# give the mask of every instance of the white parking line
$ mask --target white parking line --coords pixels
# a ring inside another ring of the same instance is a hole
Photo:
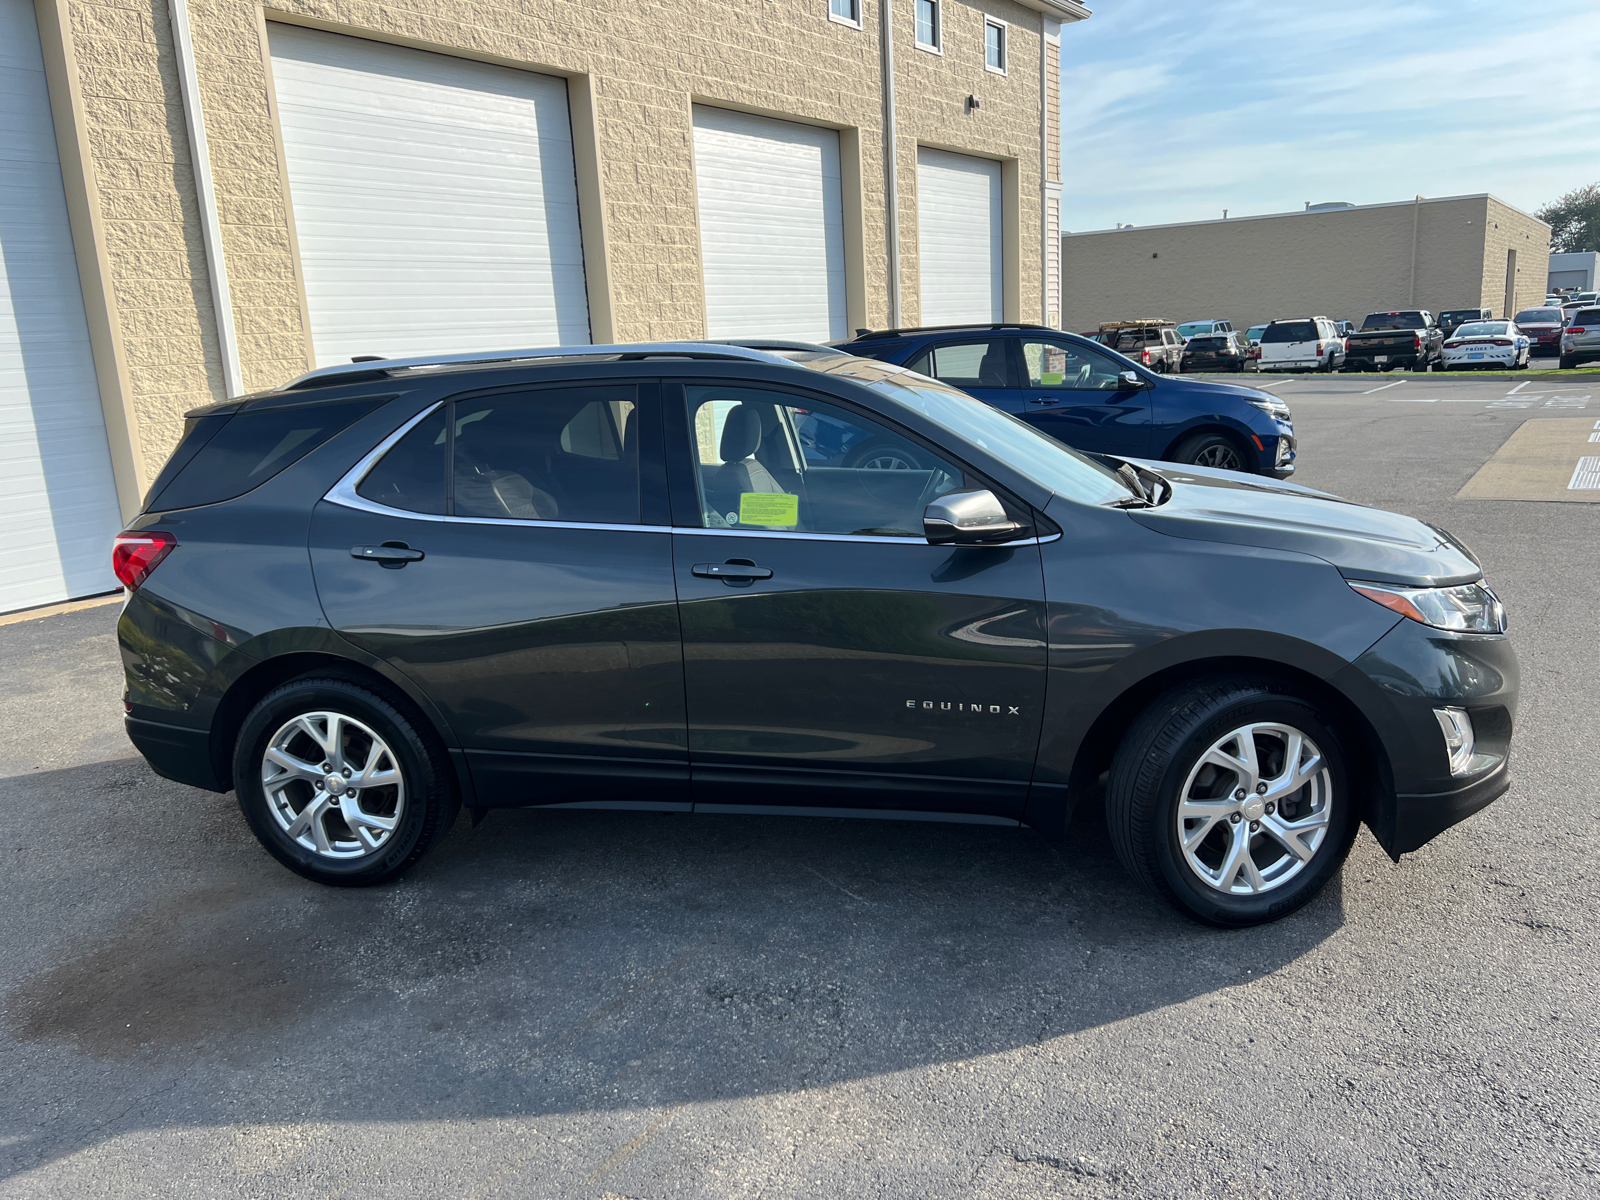
[[[1406,383],[1407,381],[1402,379],[1367,391],[1360,394],[1368,395]]]
[[[1530,384],[1533,381],[1529,380],[1523,382],[1506,395],[1515,395]]]
[[[1294,381],[1289,379],[1283,379],[1268,383],[1259,383],[1252,385],[1258,388],[1265,389],[1279,386]]]

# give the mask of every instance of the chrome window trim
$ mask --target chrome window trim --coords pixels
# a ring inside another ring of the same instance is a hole
[[[386,453],[416,426],[446,403],[442,399],[420,411],[385,438],[352,467],[323,497],[325,501],[355,510],[395,518],[475,525],[664,533],[899,545],[928,544],[915,538],[813,533],[794,531],[719,529],[633,524],[586,523],[507,518],[470,517],[416,512],[385,506],[362,497],[356,490],[369,472]],[[1008,547],[1040,545],[1060,539],[1060,533],[1047,536],[994,544]]]

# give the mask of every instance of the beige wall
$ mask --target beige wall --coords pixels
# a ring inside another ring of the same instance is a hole
[[[1482,304],[1500,313],[1504,300],[1506,249],[1518,248],[1518,306],[1542,300],[1549,227],[1486,195],[1315,212],[1069,235],[1063,238],[1063,326],[1088,331],[1107,319],[1150,316],[1175,320],[1230,319],[1237,329],[1279,318],[1314,315],[1359,322],[1368,311],[1405,306],[1438,310]]]
[[[861,30],[829,21],[827,0],[478,0],[409,0],[278,0],[268,9],[254,0],[189,0],[190,21],[244,382],[251,390],[274,386],[308,367],[308,338],[291,215],[271,101],[264,32],[268,21],[281,20],[567,76],[571,94],[594,335],[623,341],[703,337],[704,307],[692,158],[691,106],[710,103],[840,128],[846,149],[859,145],[859,193],[846,199],[847,218],[858,211],[859,250],[851,256],[852,320],[883,326],[889,318],[878,6],[864,0]],[[224,398],[220,356],[167,0],[47,0],[65,14],[111,292],[113,333],[126,364],[124,405],[136,426],[144,474],[153,474],[175,443],[184,410]],[[895,0],[902,320],[917,320],[916,151],[924,144],[1000,160],[1007,165],[1008,315],[1039,320],[1041,285],[1041,13],[1014,0],[945,0],[945,54],[936,57],[914,49],[913,0]],[[985,11],[1010,25],[1010,71],[1002,77],[984,69],[982,24]]]

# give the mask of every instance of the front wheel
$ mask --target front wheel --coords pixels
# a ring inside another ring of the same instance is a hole
[[[1219,433],[1200,433],[1185,440],[1176,447],[1173,456],[1173,461],[1186,464],[1235,471],[1246,471],[1245,456],[1236,443],[1226,435]]]
[[[445,752],[430,729],[420,728],[379,693],[338,678],[309,678],[289,682],[271,692],[252,709],[241,728],[234,759],[235,790],[245,818],[264,847],[285,866],[314,881],[337,886],[365,886],[391,880],[415,863],[447,833],[461,802]]]
[[[1107,782],[1107,820],[1115,850],[1124,867],[1144,885],[1194,920],[1223,927],[1247,927],[1285,916],[1311,900],[1341,868],[1358,827],[1354,791],[1338,732],[1316,703],[1275,681],[1233,677],[1188,685],[1161,696],[1135,721],[1118,748]]]

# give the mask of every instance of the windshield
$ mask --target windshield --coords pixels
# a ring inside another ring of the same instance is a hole
[[[1557,308],[1534,308],[1519,312],[1515,318],[1516,323],[1523,324],[1556,323],[1560,322],[1562,318],[1561,310]]]
[[[1259,341],[1263,333],[1267,326],[1262,325],[1252,327],[1248,330],[1246,335],[1249,340],[1254,342]]]
[[[1475,310],[1447,311],[1441,314],[1439,319],[1441,324],[1456,325],[1466,321],[1474,321],[1482,319],[1484,314],[1480,308]]]
[[[1505,335],[1508,331],[1506,322],[1500,322],[1476,321],[1463,324],[1456,331],[1456,337],[1493,336]]]
[[[1210,321],[1192,322],[1178,325],[1176,330],[1180,336],[1187,339],[1198,334],[1210,333],[1215,323]]]
[[[1420,329],[1425,327],[1421,312],[1417,311],[1407,312],[1376,313],[1368,315],[1363,322],[1362,331],[1371,331],[1397,329],[1408,330]],[[1469,313],[1468,316],[1477,316],[1477,313]]]
[[[1067,499],[1094,505],[1127,496],[1131,490],[1115,473],[1013,417],[953,387],[898,366],[867,358],[820,357],[803,365],[825,373],[849,377],[872,387],[875,392],[915,411],[960,438],[982,448],[1041,487]]]

